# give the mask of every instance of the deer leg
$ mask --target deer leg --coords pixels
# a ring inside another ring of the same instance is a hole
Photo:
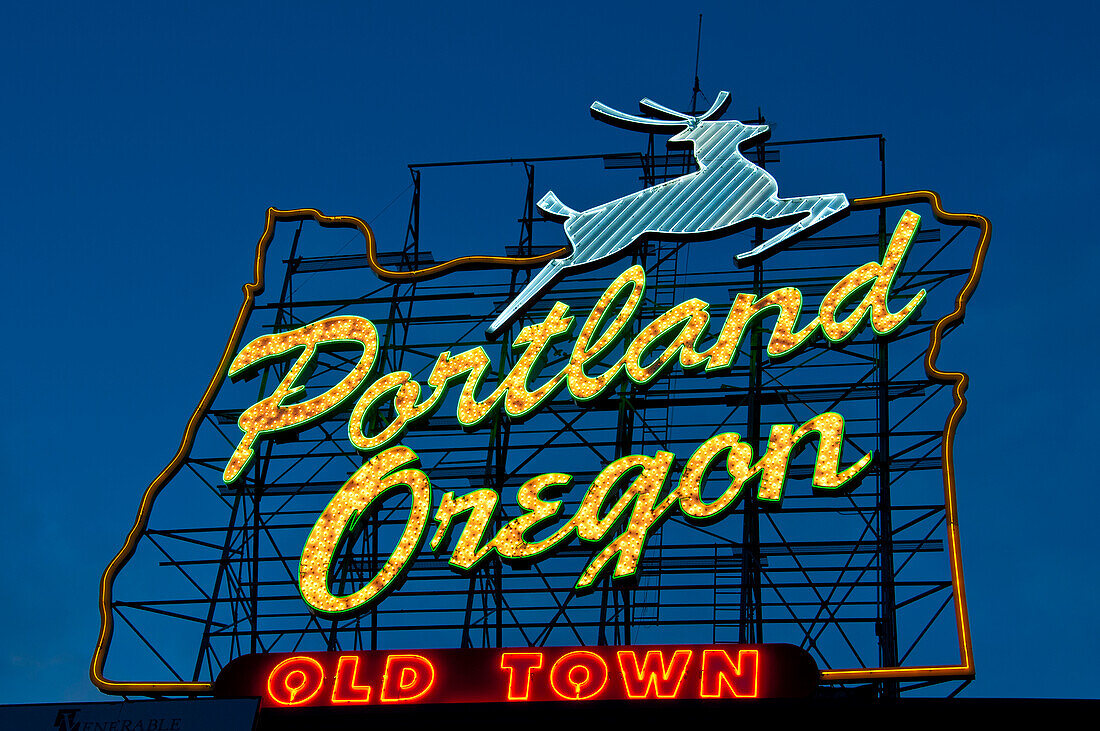
[[[806,214],[800,220],[764,242],[750,251],[739,254],[736,259],[741,262],[759,257],[776,246],[806,230],[815,227],[828,218],[847,208],[848,200],[842,193],[786,199],[776,199],[770,202],[766,209],[757,213],[755,217],[771,220],[800,213]]]

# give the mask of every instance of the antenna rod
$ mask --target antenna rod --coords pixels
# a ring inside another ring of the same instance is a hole
[[[697,99],[698,95],[701,91],[698,73],[701,43],[702,20],[703,16],[701,12],[699,15],[697,43],[697,51],[695,64],[694,83],[691,107],[691,115],[694,116],[697,114]]]

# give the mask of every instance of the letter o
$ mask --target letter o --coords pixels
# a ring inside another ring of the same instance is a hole
[[[593,698],[603,691],[608,681],[608,667],[606,661],[596,653],[589,651],[574,651],[565,654],[557,660],[551,668],[550,677],[551,688],[558,697],[567,700],[585,700]]]
[[[419,469],[400,469],[418,459],[416,453],[402,445],[384,451],[359,468],[337,493],[318,519],[306,542],[299,565],[299,590],[303,599],[315,612],[330,616],[342,616],[362,609],[393,588],[422,542],[431,509],[431,486],[427,475]],[[412,494],[412,501],[405,529],[389,559],[372,580],[353,594],[343,596],[333,595],[327,586],[331,563],[346,532],[357,527],[376,501],[390,491],[406,489]]]
[[[680,509],[687,517],[699,519],[712,518],[728,508],[740,494],[743,484],[750,475],[751,447],[740,442],[740,436],[736,433],[723,433],[714,436],[702,444],[689,459],[683,470],[678,491]],[[709,502],[702,499],[702,484],[716,459],[725,451],[729,452],[726,469],[731,477],[730,484],[721,496]]]
[[[314,699],[321,689],[324,679],[324,669],[316,659],[306,656],[293,656],[282,661],[273,668],[268,677],[267,684],[268,697],[275,703],[285,706],[303,705]]]

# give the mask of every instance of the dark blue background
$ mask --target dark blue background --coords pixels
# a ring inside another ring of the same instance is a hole
[[[86,672],[98,626],[96,594],[100,574],[130,526],[144,485],[167,463],[223,346],[268,205],[374,217],[408,185],[407,162],[637,149],[636,138],[592,122],[585,110],[594,98],[628,109],[643,95],[685,109],[690,101],[698,11],[705,14],[701,74],[705,91],[733,90],[733,116],[749,118],[762,106],[779,139],[882,131],[889,139],[890,191],[936,188],[950,210],[981,212],[994,221],[994,237],[981,287],[939,362],[971,373],[970,409],[958,433],[957,462],[964,558],[978,674],[968,696],[1096,696],[1098,599],[1094,517],[1099,506],[1089,430],[1097,401],[1094,324],[1096,118],[1097,10],[1087,3],[627,3],[380,4],[155,6],[147,3],[22,5],[6,9],[0,34],[0,169],[5,174],[2,202],[5,418],[0,423],[4,574],[0,703],[98,698]],[[408,193],[379,220],[379,234],[402,228]]]

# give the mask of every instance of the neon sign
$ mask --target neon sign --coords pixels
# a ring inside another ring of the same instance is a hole
[[[219,673],[214,694],[223,697],[260,696],[263,706],[292,708],[413,704],[661,699],[747,699],[809,696],[818,684],[818,670],[812,658],[804,650],[785,644],[745,645],[716,644],[656,646],[422,650],[411,652],[361,651],[246,655],[231,662]]]
[[[776,179],[742,155],[740,147],[754,139],[766,140],[771,131],[767,125],[748,125],[736,120],[718,120],[731,103],[730,94],[722,90],[709,110],[698,117],[683,114],[643,98],[639,109],[651,117],[628,115],[596,101],[591,107],[592,117],[622,129],[672,135],[667,146],[690,148],[700,169],[581,212],[566,207],[551,190],[537,204],[546,217],[563,222],[572,251],[548,262],[494,321],[486,333],[491,336],[524,312],[544,292],[566,273],[612,259],[635,243],[657,235],[674,241],[715,238],[735,231],[751,222],[778,222],[794,218],[799,219],[750,251],[736,256],[740,263],[760,258],[777,247],[821,227],[849,206],[846,195],[839,193],[780,199]]]
[[[227,485],[239,479],[252,460],[256,440],[304,428],[358,397],[348,423],[348,437],[356,448],[370,455],[394,442],[411,427],[435,412],[454,381],[463,380],[456,415],[462,426],[476,427],[500,406],[511,418],[525,417],[565,387],[578,403],[600,397],[624,377],[644,386],[678,363],[684,371],[729,369],[752,321],[773,310],[779,314],[766,350],[771,358],[785,357],[822,335],[831,343],[843,342],[868,323],[879,336],[894,333],[916,314],[926,295],[922,289],[898,310],[890,310],[890,287],[919,227],[919,216],[908,210],[901,217],[881,262],[866,263],[845,276],[821,299],[816,317],[799,327],[804,297],[792,286],[761,296],[738,294],[714,343],[703,347],[710,321],[709,304],[697,298],[677,305],[640,330],[617,363],[598,375],[587,367],[618,342],[634,318],[645,288],[645,270],[631,266],[610,284],[586,318],[565,368],[531,391],[530,376],[545,357],[548,346],[570,334],[576,321],[565,303],[556,303],[542,323],[522,328],[512,347],[524,353],[489,396],[478,398],[490,361],[481,346],[456,355],[441,353],[428,379],[429,396],[407,371],[385,374],[363,389],[378,352],[377,334],[371,321],[353,316],[332,317],[288,332],[261,336],[245,346],[230,364],[230,377],[239,376],[265,362],[294,359],[272,394],[245,410],[237,422],[243,434],[223,473]],[[430,548],[438,552],[446,546],[454,519],[468,515],[448,562],[457,570],[470,571],[494,553],[504,561],[531,561],[577,537],[600,548],[574,585],[585,591],[611,566],[614,580],[635,575],[650,532],[676,511],[691,519],[714,519],[735,505],[747,483],[758,479],[756,498],[776,504],[782,500],[789,461],[800,442],[814,436],[819,441],[811,485],[818,490],[839,490],[857,479],[871,463],[870,451],[843,467],[844,417],[827,411],[801,424],[773,424],[765,451],[757,460],[736,432],[721,433],[704,442],[688,459],[676,488],[665,494],[675,456],[670,452],[626,456],[606,466],[591,484],[575,514],[549,537],[533,543],[525,537],[556,519],[563,501],[544,499],[543,492],[567,490],[574,480],[569,473],[546,473],[530,479],[518,490],[519,507],[525,511],[486,541],[486,529],[500,509],[500,495],[488,487],[460,496],[446,492],[433,516],[437,526]],[[433,509],[430,476],[415,467],[417,453],[402,445],[378,451],[342,485],[309,534],[299,564],[299,593],[314,612],[334,617],[357,612],[382,599],[403,575],[427,532]],[[374,502],[393,490],[408,490],[413,497],[406,527],[385,565],[368,583],[349,595],[332,595],[327,581],[338,547],[355,532]],[[319,348],[358,347],[361,355],[352,370],[327,392],[300,403],[287,403],[301,392]],[[708,503],[701,498],[701,483],[723,455],[731,483],[723,495]],[[378,434],[366,436],[362,425],[388,398],[395,416]],[[866,292],[846,317],[838,315],[860,289]],[[614,488],[630,482],[611,507],[604,506]],[[625,530],[613,538],[609,533],[629,514]],[[655,358],[655,342],[669,342]]]
[[[718,519],[748,495],[779,506],[785,494],[789,461],[799,447],[816,441],[810,484],[824,493],[850,488],[869,471],[873,454],[852,442],[844,455],[845,416],[829,409],[800,423],[765,424],[760,455],[735,432],[717,433],[679,455],[666,451],[627,455],[603,466],[587,486],[573,515],[560,515],[574,476],[566,471],[535,475],[518,488],[515,506],[501,506],[502,495],[488,488],[433,496],[431,477],[402,438],[436,418],[448,394],[457,395],[456,422],[472,431],[503,415],[520,421],[557,398],[583,405],[629,383],[645,387],[679,367],[686,376],[730,370],[747,335],[765,317],[776,317],[763,348],[769,358],[783,359],[807,347],[841,345],[869,326],[876,336],[893,336],[915,319],[927,293],[894,299],[890,295],[921,221],[912,210],[903,212],[881,257],[854,268],[812,304],[796,286],[734,295],[719,328],[711,304],[698,298],[681,302],[646,322],[637,321],[647,283],[644,270],[631,266],[613,280],[589,312],[572,313],[568,303],[555,302],[541,322],[526,324],[513,339],[514,365],[494,384],[486,383],[492,365],[483,347],[439,353],[424,382],[407,371],[376,373],[383,347],[372,321],[351,315],[327,318],[240,344],[264,281],[264,266],[277,222],[312,221],[323,227],[356,229],[363,237],[370,269],[385,282],[410,282],[465,268],[544,266],[489,328],[499,333],[566,272],[609,260],[650,235],[675,240],[717,237],[757,220],[790,226],[738,260],[761,257],[854,210],[886,208],[927,202],[938,221],[981,229],[971,270],[952,311],[933,323],[924,368],[930,379],[951,384],[953,403],[943,431],[944,508],[960,660],[955,665],[824,670],[823,682],[972,675],[973,664],[962,579],[952,460],[954,431],[965,408],[966,375],[939,370],[936,361],[944,333],[959,322],[977,282],[989,238],[989,222],[980,216],[944,212],[937,195],[927,191],[851,199],[839,193],[782,200],[772,177],[740,155],[737,146],[767,130],[717,118],[726,106],[722,97],[712,110],[694,119],[643,100],[643,110],[659,118],[641,119],[595,103],[594,116],[626,128],[648,125],[676,131],[673,140],[692,145],[701,170],[585,211],[572,211],[549,192],[538,205],[547,216],[563,222],[572,248],[529,257],[467,256],[411,272],[383,267],[369,225],[351,216],[326,216],[316,210],[270,211],[257,250],[255,281],[245,286],[245,299],[219,367],[188,426],[179,453],[147,489],[128,540],[105,572],[100,592],[102,624],[90,675],[103,691],[124,693],[206,693],[211,682],[115,682],[103,675],[113,629],[112,582],[134,553],[158,494],[180,470],[226,376],[246,379],[268,364],[282,365],[280,382],[239,415],[241,436],[223,468],[227,486],[239,482],[254,463],[257,446],[345,414],[348,438],[365,462],[337,491],[306,536],[297,576],[299,592],[313,613],[341,618],[374,606],[396,587],[425,544],[458,571],[473,571],[488,560],[529,564],[572,542],[587,543],[594,553],[573,584],[582,593],[602,578],[624,579],[637,573],[650,534],[671,516],[697,521]],[[577,647],[568,659],[548,651],[517,651],[494,659],[494,672],[507,679],[504,699],[638,697],[741,696],[737,682],[752,655],[708,655],[702,647],[616,656]],[[431,702],[448,677],[441,650],[419,653],[268,656],[288,663],[274,676],[275,666],[264,665],[270,701],[290,705]],[[386,495],[405,492],[411,497],[398,544],[375,576],[348,595],[333,594],[330,581],[334,556]],[[336,385],[309,399],[302,398],[320,352],[351,351],[350,367]],[[674,207],[653,205],[667,186],[722,212],[717,218],[677,227]],[[608,211],[623,212],[636,203],[647,209],[644,226],[617,230]],[[721,190],[737,180],[767,197],[767,205],[753,207],[745,196],[722,199]],[[718,497],[703,499],[701,487],[708,474],[726,472],[729,484]],[[708,150],[703,133],[723,135],[728,168]],[[555,374],[542,374],[552,349],[570,356]],[[581,223],[602,227],[602,238],[586,239]],[[757,656],[761,669],[770,667],[767,653]],[[770,694],[761,674],[760,697]]]

